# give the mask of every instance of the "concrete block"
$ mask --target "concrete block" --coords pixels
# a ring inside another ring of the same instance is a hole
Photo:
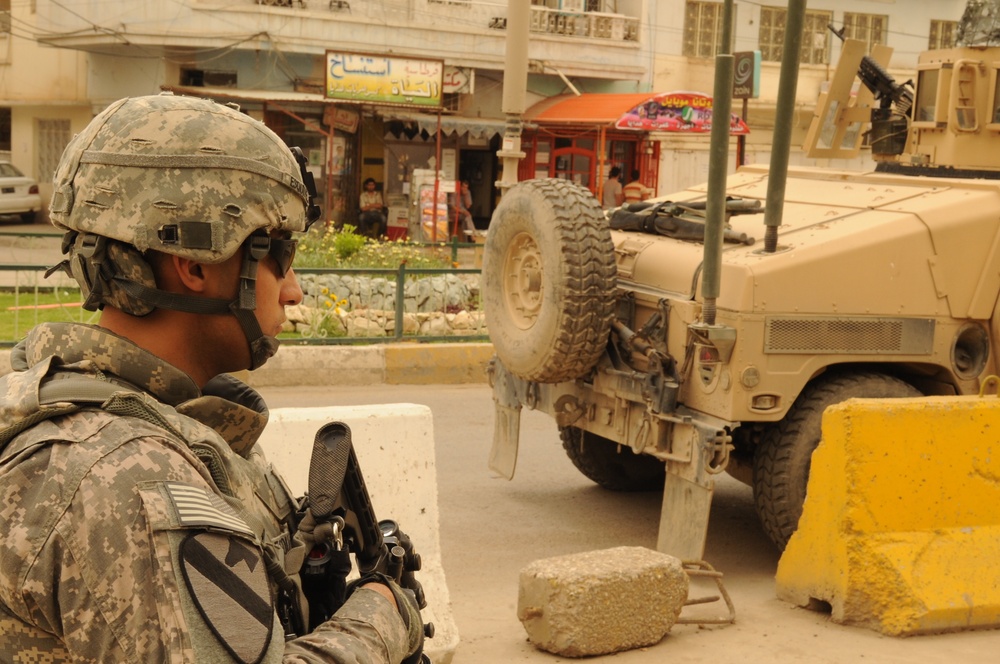
[[[556,557],[535,561],[520,571],[518,615],[528,634],[529,639],[536,647],[558,655],[575,657],[606,654],[656,644],[675,623],[687,598],[689,580],[680,560],[666,554],[640,547],[619,547],[610,549]]]
[[[834,622],[863,626],[892,636],[1000,626],[1000,456],[1000,400],[995,397],[929,397],[916,399],[852,400],[826,410],[823,420],[823,438],[812,459],[807,496],[800,522],[779,562],[776,587],[779,598],[804,606],[828,603]]]
[[[380,345],[360,346],[304,346],[282,345],[276,355],[260,368],[249,373],[248,383],[253,387],[270,386],[276,387],[291,386],[322,386],[334,384],[351,385],[379,384],[385,382],[385,360],[384,347]]]
[[[371,406],[274,409],[261,440],[265,455],[286,480],[295,496],[303,495],[308,485],[308,468],[316,431],[327,422],[342,421],[351,428],[353,443],[373,505],[376,518],[396,520],[413,541],[416,551],[421,555],[423,568],[416,574],[426,593],[428,605],[423,611],[423,620],[435,623],[435,637],[426,641],[425,650],[435,664],[449,664],[460,641],[441,560],[439,516],[433,423],[430,408],[409,403]]]

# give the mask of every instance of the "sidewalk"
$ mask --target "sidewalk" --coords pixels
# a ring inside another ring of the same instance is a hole
[[[292,387],[368,385],[379,384],[461,384],[486,382],[486,366],[493,354],[492,343],[418,343],[414,342],[357,346],[334,345],[324,346],[282,346],[278,353],[259,369],[253,372],[247,372],[243,377],[252,387]],[[10,349],[1,349],[0,354],[0,375],[10,372]]]

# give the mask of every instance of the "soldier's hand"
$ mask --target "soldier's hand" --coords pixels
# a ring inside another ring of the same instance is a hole
[[[386,575],[378,573],[370,573],[348,585],[348,596],[356,587],[363,587],[372,589],[384,595],[388,592],[401,616],[407,631],[407,650],[404,662],[418,662],[423,649],[424,631],[420,610],[413,592],[402,588],[394,581]]]

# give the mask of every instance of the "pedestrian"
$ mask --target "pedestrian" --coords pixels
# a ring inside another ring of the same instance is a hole
[[[359,198],[359,206],[360,210],[359,225],[362,234],[374,238],[378,238],[386,228],[386,222],[385,207],[381,192],[377,191],[375,179],[368,177],[363,184],[364,189]]]
[[[461,225],[466,236],[471,242],[476,230],[471,212],[473,202],[470,189],[470,184],[468,180],[461,180],[459,190],[455,198],[455,206],[457,221]]]
[[[298,577],[309,539],[294,530],[296,502],[256,445],[268,414],[260,395],[228,373],[259,367],[275,352],[286,306],[298,304],[304,297],[291,267],[296,245],[291,233],[304,231],[320,214],[312,202],[316,191],[304,158],[259,122],[229,106],[191,97],[161,95],[119,100],[98,115],[69,143],[56,170],[50,218],[65,231],[63,269],[79,282],[86,310],[102,310],[97,324],[41,323],[11,352],[14,371],[0,378],[0,565],[0,657],[3,661],[90,662],[398,662],[420,650],[422,625],[413,599],[387,578],[363,580],[334,617],[310,633]]]
[[[640,180],[640,171],[634,168],[631,172],[631,181],[623,187],[623,198],[625,204],[639,202],[649,198],[652,194],[652,190],[646,187]]]
[[[623,189],[620,180],[621,170],[618,166],[614,166],[610,170],[608,179],[604,182],[602,198],[603,208],[608,209],[618,207],[622,204],[623,198]]]

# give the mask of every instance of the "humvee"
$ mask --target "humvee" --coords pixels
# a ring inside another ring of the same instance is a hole
[[[483,263],[483,299],[495,356],[489,369],[497,413],[490,467],[509,478],[515,469],[521,408],[536,409],[554,417],[568,458],[588,477],[610,490],[664,490],[657,548],[683,558],[701,558],[715,476],[724,471],[751,485],[763,529],[781,549],[797,526],[824,409],[847,398],[970,394],[999,369],[1000,321],[1000,47],[965,46],[921,54],[915,82],[898,83],[885,72],[890,49],[876,48],[869,57],[860,42],[847,41],[829,90],[821,96],[806,140],[811,156],[850,157],[867,136],[876,165],[870,173],[796,167],[788,170],[782,222],[770,243],[760,220],[769,178],[767,166],[745,166],[727,178],[725,238],[718,267],[721,286],[709,312],[703,290],[708,264],[702,255],[707,186],[697,186],[605,215],[588,191],[563,180],[526,180],[506,193],[490,224]],[[899,454],[906,454],[906,440],[898,440]]]

